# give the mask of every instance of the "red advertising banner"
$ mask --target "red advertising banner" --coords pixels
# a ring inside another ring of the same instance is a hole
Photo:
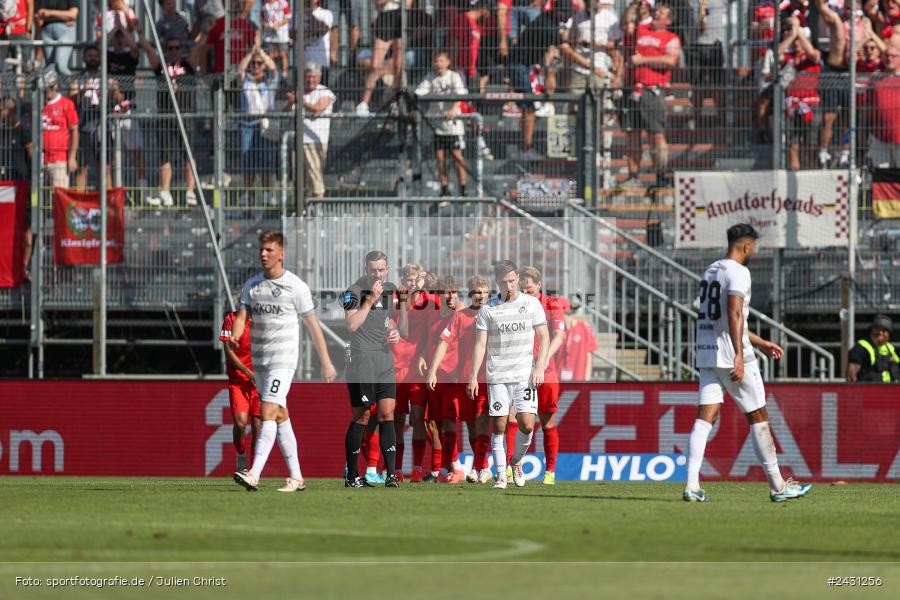
[[[226,476],[235,468],[227,387],[224,382],[24,382],[0,382],[3,420],[0,424],[0,475],[11,474],[165,476]],[[774,384],[767,386],[768,410],[783,472],[804,480],[900,481],[900,393],[893,387],[876,385]],[[685,453],[696,410],[696,384],[563,384],[559,409],[560,451],[566,453]],[[344,457],[343,441],[350,410],[344,384],[297,384],[292,387],[288,404],[299,443],[302,469],[308,477],[341,477]],[[755,458],[746,420],[733,403],[727,400],[707,446],[703,479],[764,480],[764,475]],[[263,475],[285,475],[286,470],[276,447]],[[406,432],[405,470],[409,471],[410,431]],[[539,433],[534,445],[541,450]]]
[[[80,192],[68,189],[54,188],[54,232],[55,236],[54,255],[56,265],[71,265],[99,264],[100,258],[99,250],[101,243],[101,209],[99,192]],[[124,188],[112,188],[107,191],[108,217],[107,260],[109,264],[120,263],[124,260]]]
[[[22,284],[24,277],[24,267],[23,263],[24,255],[26,220],[26,212],[28,208],[28,186],[27,182],[0,181],[0,288],[16,287]]]

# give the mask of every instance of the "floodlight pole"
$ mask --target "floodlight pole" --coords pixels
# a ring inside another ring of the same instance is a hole
[[[161,69],[165,79],[181,137],[197,187],[197,194],[199,198],[210,239],[211,244],[220,276],[224,287],[231,311],[235,311],[235,305],[221,253],[210,216],[211,212],[205,198],[205,194],[202,186],[193,151],[188,138],[180,108],[177,101],[172,80],[166,65],[164,52],[154,20],[150,17],[147,21],[153,34],[153,41],[161,63]],[[146,13],[151,14],[148,0],[142,0]]]
[[[294,160],[295,166],[294,180],[295,192],[295,206],[296,216],[304,217],[307,209],[305,195],[303,141],[304,131],[304,118],[303,99],[305,87],[305,44],[306,12],[308,0],[300,0],[299,16],[296,21],[295,68],[295,95],[296,99],[295,116]],[[310,11],[309,19],[313,18]]]
[[[858,226],[857,203],[856,166],[857,107],[856,88],[856,16],[857,4],[856,0],[850,0],[850,8],[851,22],[849,34],[851,50],[849,64],[850,81],[849,108],[849,159],[848,163],[849,221],[848,252],[848,298],[846,318],[847,322],[846,335],[842,336],[842,355],[847,356],[855,335],[855,280],[857,245],[858,240],[857,231]]]

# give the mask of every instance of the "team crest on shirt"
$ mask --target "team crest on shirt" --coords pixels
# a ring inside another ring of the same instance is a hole
[[[527,307],[525,306],[521,306],[519,309],[519,313],[522,314],[524,314],[526,311]]]
[[[280,288],[276,286],[273,290],[272,293],[274,297],[279,297],[281,294],[281,288]]]

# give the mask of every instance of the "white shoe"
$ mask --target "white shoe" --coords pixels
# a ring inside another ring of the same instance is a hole
[[[371,114],[368,103],[364,102],[360,102],[355,109],[355,113],[360,116],[370,116]]]
[[[495,483],[493,487],[496,489],[507,489],[507,480],[504,474],[503,476],[497,476],[495,479]]]
[[[827,168],[831,161],[832,157],[829,152],[825,149],[820,149],[818,156],[820,164],[822,168]]]
[[[145,196],[145,204],[152,207],[161,207],[161,201],[159,197]]]
[[[197,206],[198,203],[196,195],[194,191],[187,191],[185,194],[186,205],[192,207]]]
[[[489,482],[492,477],[489,467],[481,471],[478,478],[478,484],[484,484]]]
[[[468,483],[478,483],[479,472],[475,469],[471,469],[465,478]]]
[[[242,471],[236,471],[233,475],[234,481],[249,491],[258,491],[258,481],[251,473]]]
[[[525,478],[521,463],[519,463],[513,466],[513,480],[514,484],[518,487],[525,487]]]
[[[306,489],[306,487],[303,480],[298,480],[287,477],[285,486],[281,487],[276,491],[283,492],[291,492],[302,491]]]
[[[160,190],[160,198],[162,205],[166,207],[170,207],[174,206],[174,200],[172,195],[169,190]]]

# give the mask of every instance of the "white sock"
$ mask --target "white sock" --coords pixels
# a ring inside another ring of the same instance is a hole
[[[505,477],[506,463],[505,433],[499,434],[491,434],[491,440],[492,452],[494,460],[494,465],[495,471],[499,477]]]
[[[298,480],[302,480],[302,475],[299,462],[298,454],[297,441],[289,419],[277,425],[277,439],[292,479]]]
[[[772,492],[779,492],[783,490],[785,482],[780,472],[777,461],[777,454],[774,441],[771,432],[768,421],[751,424],[751,430],[754,450],[759,461],[764,468]]]
[[[513,465],[519,464],[529,448],[531,444],[533,435],[533,431],[526,434],[517,429],[515,437],[515,444],[516,446],[511,460]]]
[[[710,433],[712,429],[712,424],[701,419],[696,419],[690,434],[689,441],[689,447],[687,479],[686,489],[696,492],[700,489],[699,477],[704,457],[705,448]]]
[[[264,420],[261,426],[258,439],[256,445],[253,466],[250,472],[252,476],[258,480],[264,467],[270,453],[274,445],[276,437],[277,423],[273,420]]]
[[[366,471],[366,475],[377,475],[377,467],[371,467],[367,466]]]
[[[463,466],[461,462],[458,460],[452,462],[452,468],[454,471],[463,470]]]

